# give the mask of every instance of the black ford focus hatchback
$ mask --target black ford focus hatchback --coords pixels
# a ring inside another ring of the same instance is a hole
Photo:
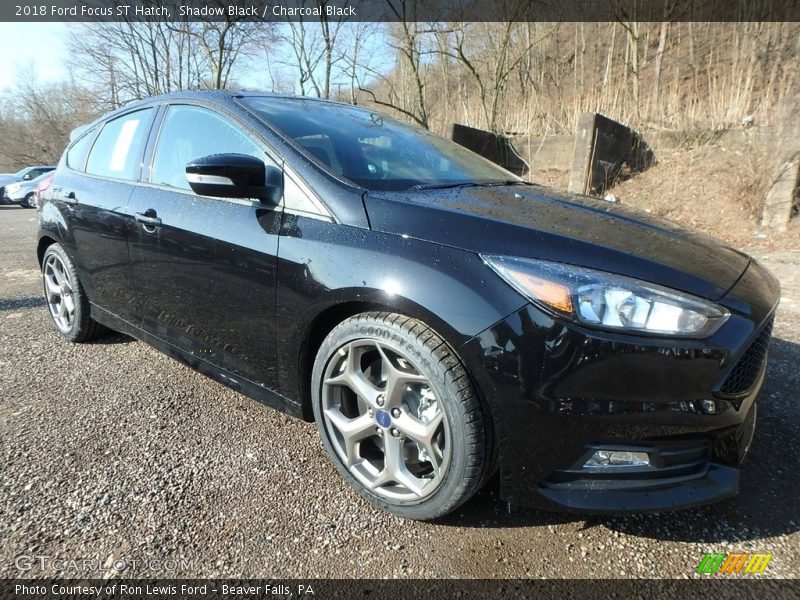
[[[140,339],[229,387],[292,415],[316,422],[324,447],[343,478],[371,503],[402,516],[426,520],[450,512],[473,495],[498,470],[502,496],[514,504],[588,511],[664,510],[716,501],[738,491],[740,465],[752,439],[779,285],[755,260],[714,240],[589,197],[571,196],[525,182],[456,144],[372,110],[318,100],[249,93],[189,92],[157,97],[129,105],[75,132],[40,206],[39,259],[47,304],[57,328],[68,341],[85,342],[112,328]]]

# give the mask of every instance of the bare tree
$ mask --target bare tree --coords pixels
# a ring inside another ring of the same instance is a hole
[[[381,32],[379,24],[368,22],[348,23],[340,36],[341,42],[339,46],[339,63],[341,67],[341,75],[345,81],[348,88],[349,102],[354,105],[358,104],[360,82],[365,81],[370,71],[374,70],[373,63],[374,56],[370,51],[375,40],[379,37]]]
[[[19,80],[15,90],[4,102],[5,109],[0,120],[0,136],[6,140],[14,140],[14,144],[3,144],[0,148],[0,162],[7,168],[17,169],[32,164],[56,164],[69,140],[70,132],[77,127],[91,121],[99,115],[102,109],[96,104],[94,97],[89,91],[72,81],[46,85],[40,85],[30,73],[26,73]]]
[[[272,25],[228,19],[220,22],[170,21],[155,18],[139,22],[129,20],[95,23],[74,28],[69,44],[72,67],[102,98],[110,109],[130,101],[161,93],[194,88],[224,88],[231,85],[236,68],[249,58],[255,48],[263,45],[262,40],[272,34]]]
[[[205,22],[198,24],[186,23],[176,31],[179,35],[184,32],[195,39],[205,58],[207,71],[210,76],[205,82],[206,86],[215,89],[225,89],[231,84],[231,75],[235,66],[242,60],[253,56],[257,48],[263,47],[265,43],[274,43],[274,36],[271,24],[238,21],[230,16],[224,21]]]
[[[498,131],[500,110],[505,98],[510,79],[515,71],[530,55],[530,50],[542,40],[530,39],[526,28],[515,22],[516,11],[520,10],[524,3],[520,2],[510,6],[512,12],[508,21],[493,23],[466,23],[457,25],[454,30],[452,47],[443,53],[448,56],[456,59],[464,66],[477,87],[486,128],[491,131]]]
[[[426,59],[435,53],[435,39],[432,34],[437,30],[433,25],[417,22],[417,0],[385,0],[389,9],[399,20],[388,29],[388,45],[393,49],[395,58],[394,66],[388,73],[378,67],[364,67],[364,75],[369,81],[362,80],[359,84],[359,91],[366,93],[372,102],[378,105],[391,108],[425,128],[430,129],[430,109],[426,91],[428,74],[430,70],[430,61]]]
[[[207,72],[201,51],[191,30],[198,26],[193,23],[184,23],[180,29],[174,24],[161,21],[129,22],[122,21],[97,23],[83,26],[73,32],[70,41],[71,64],[80,73],[85,81],[96,90],[111,108],[132,100],[166,92],[200,86],[206,78]]]
[[[331,98],[332,79],[336,70],[341,70],[340,64],[344,61],[344,55],[339,49],[339,41],[347,19],[330,19],[325,9],[330,0],[301,0],[300,6],[312,5],[320,10],[318,19],[309,20],[301,16],[296,20],[285,23],[280,30],[278,37],[288,49],[287,58],[282,63],[294,73],[302,95],[309,93],[321,98]]]
[[[800,24],[791,22],[706,23],[683,20],[694,16],[694,9],[674,0],[661,0],[657,5],[609,0],[618,19],[610,23],[538,23],[524,20],[529,0],[498,0],[497,23],[421,23],[416,15],[422,0],[382,0],[398,19],[393,23],[361,23],[315,18],[272,26],[241,21],[198,22],[153,20],[70,25],[72,76],[60,101],[48,87],[25,81],[0,109],[0,126],[5,139],[32,138],[32,143],[4,149],[6,163],[54,160],[70,127],[94,114],[152,94],[190,88],[236,87],[239,74],[258,55],[275,91],[291,91],[393,109],[398,115],[423,127],[441,131],[454,120],[500,132],[509,130],[547,133],[571,131],[581,112],[598,110],[638,128],[652,126],[692,129],[730,127],[743,122],[774,123],[776,104],[800,89]],[[68,100],[73,97],[86,104],[86,118]],[[323,8],[331,0],[305,0]],[[725,0],[707,0],[722,6]]]

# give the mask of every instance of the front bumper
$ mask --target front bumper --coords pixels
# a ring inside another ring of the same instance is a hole
[[[740,470],[736,467],[744,459],[754,432],[757,407],[754,403],[741,426],[713,433],[706,439],[697,436],[629,445],[604,444],[591,446],[590,450],[609,447],[648,452],[651,464],[645,467],[622,467],[604,471],[584,469],[582,460],[566,469],[553,471],[540,485],[539,493],[552,505],[568,509],[592,512],[647,511],[662,511],[705,504],[735,495],[739,488]]]
[[[6,188],[3,192],[3,199],[5,203],[15,204],[19,204],[23,202],[24,198],[24,193],[20,198],[20,191],[10,191]]]
[[[778,282],[754,261],[721,303],[731,311],[731,318],[714,336],[705,340],[672,340],[665,338],[621,335],[583,328],[552,317],[530,304],[473,338],[462,350],[467,361],[477,365],[472,370],[491,410],[500,450],[499,458],[501,495],[511,503],[549,509],[601,512],[666,510],[704,504],[735,495],[739,485],[739,467],[749,446],[755,425],[757,399],[766,371],[766,345],[779,294]],[[613,449],[649,452],[650,466],[599,470],[582,468],[586,459],[596,449]]]

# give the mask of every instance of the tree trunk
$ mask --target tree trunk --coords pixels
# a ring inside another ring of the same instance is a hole
[[[669,21],[662,21],[657,52],[655,57],[653,83],[651,111],[651,116],[660,118],[662,114],[660,102],[660,93],[663,57],[665,50],[669,25]]]

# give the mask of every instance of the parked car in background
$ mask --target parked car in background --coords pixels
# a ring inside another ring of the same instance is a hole
[[[407,518],[432,519],[452,511],[477,492],[499,467],[500,494],[511,503],[581,511],[648,511],[693,506],[726,498],[738,492],[741,464],[753,435],[780,284],[756,260],[720,242],[628,208],[531,184],[455,143],[374,110],[315,99],[254,93],[184,92],[136,102],[102,118],[74,136],[39,207],[38,255],[47,307],[60,334],[71,342],[86,342],[110,328],[130,334],[232,388],[286,412],[316,422],[325,449],[342,477],[372,504]]]
[[[11,175],[0,176],[0,201],[7,204],[5,187],[10,184],[17,182],[22,182],[31,181],[43,174],[55,170],[56,166],[34,166],[30,167],[27,167]]]
[[[27,208],[36,208],[35,197],[36,191],[45,179],[53,177],[53,170],[46,172],[31,180],[12,183],[5,186],[3,199],[6,203],[17,204]]]

